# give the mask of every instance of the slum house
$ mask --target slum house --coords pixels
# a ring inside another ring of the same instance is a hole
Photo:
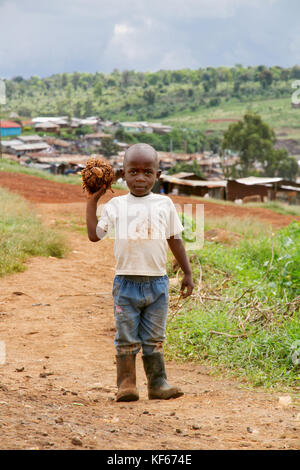
[[[101,146],[101,140],[106,138],[110,138],[111,140],[112,136],[109,134],[107,134],[99,132],[94,132],[96,133],[88,134],[84,135],[82,138],[83,140],[88,142],[90,145],[97,146]]]
[[[161,170],[167,170],[171,168],[177,163],[183,162],[192,163],[192,162],[196,157],[195,155],[187,154],[178,154],[167,152],[157,152],[158,154],[159,162],[159,166]]]
[[[171,132],[172,128],[171,126],[164,125],[160,123],[148,123],[148,127],[150,127],[154,133],[161,134],[163,135],[168,133]]]
[[[148,126],[147,122],[142,121],[140,122],[120,122],[121,127],[123,128],[125,132],[132,133],[141,133],[139,132],[151,133],[153,132],[152,128]]]
[[[70,126],[69,120],[68,119],[64,119],[60,118],[53,122],[56,124],[61,128],[69,128]]]
[[[191,196],[208,197],[219,199],[225,199],[225,191],[227,182],[225,180],[221,181],[215,181],[184,179],[175,177],[172,175],[161,175],[160,180],[163,184],[164,192],[167,194],[175,194]]]
[[[18,139],[21,142],[25,144],[39,143],[43,141],[43,140],[40,136],[36,135],[30,135],[26,136],[19,136]]]
[[[197,163],[203,173],[207,179],[216,178],[223,179],[223,172],[221,168],[220,167],[220,157],[218,156],[208,158],[204,159],[197,159]]]
[[[35,130],[38,132],[55,133],[60,134],[60,129],[59,125],[53,122],[48,121],[45,122],[39,122],[35,124],[34,125]]]
[[[171,175],[172,177],[181,179],[186,180],[204,180],[206,179],[200,176],[199,176],[192,172],[183,172],[185,171],[181,172],[175,173]]]
[[[174,160],[172,158],[164,156],[165,157],[161,157],[159,161],[159,168],[164,171],[169,169],[173,167],[174,165]]]
[[[0,131],[1,137],[18,136],[21,134],[21,128],[20,124],[18,124],[12,121],[7,121],[3,120],[5,121],[0,121]]]
[[[269,200],[274,200],[279,199],[287,202],[291,204],[296,203],[300,196],[300,185],[294,182],[274,177],[256,177],[250,176],[250,177],[235,179],[229,179],[227,184],[226,195],[227,200],[233,201],[238,200],[242,200],[247,197],[252,196],[259,196],[262,202]]]
[[[50,149],[50,147],[47,143],[43,142],[39,142],[41,143],[24,144],[20,143],[16,145],[11,145],[7,150],[8,152],[19,156],[36,152],[48,150]]]
[[[93,131],[97,132],[98,130],[99,121],[98,118],[94,117],[89,117],[91,118],[81,119],[80,122],[80,126],[86,126],[90,127]]]
[[[275,195],[276,199],[282,202],[285,202],[292,205],[300,204],[300,183],[283,179],[278,185],[278,187]]]
[[[12,146],[21,145],[21,141],[17,139],[12,139],[14,140],[5,140],[1,142],[1,143],[3,150],[4,151],[8,153],[13,153],[10,149]]]
[[[65,152],[68,150],[69,152],[73,145],[73,143],[72,142],[52,137],[49,137],[45,138],[45,141],[52,147],[53,151],[63,152]]]
[[[54,117],[52,116],[49,116],[45,117],[36,117],[32,119],[32,121],[34,124],[39,123],[53,122],[55,123],[58,121],[62,120],[66,120],[69,118],[66,116],[58,116]]]
[[[112,122],[107,120],[100,120],[100,122],[98,122],[98,131],[102,131],[105,130],[111,134],[115,133],[117,131],[122,128],[122,127],[119,121]]]
[[[41,154],[32,154],[31,157],[34,166],[38,167],[40,165],[48,166],[51,173],[56,174],[64,174],[73,173],[79,171],[84,168],[86,163],[90,157],[86,155],[82,155],[64,154],[54,156],[50,154],[49,155]]]

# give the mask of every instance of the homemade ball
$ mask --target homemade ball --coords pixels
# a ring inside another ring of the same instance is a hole
[[[106,190],[109,189],[112,191],[111,186],[115,178],[115,174],[113,169],[111,165],[105,160],[99,159],[91,159],[87,161],[85,168],[81,172],[83,189],[89,194],[93,194],[94,193],[102,188]]]

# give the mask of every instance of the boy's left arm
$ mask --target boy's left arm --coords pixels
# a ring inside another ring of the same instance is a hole
[[[180,266],[184,274],[181,285],[181,294],[183,297],[187,297],[191,295],[194,287],[192,276],[192,271],[183,242],[181,238],[175,238],[172,236],[167,240],[170,248],[173,254]]]

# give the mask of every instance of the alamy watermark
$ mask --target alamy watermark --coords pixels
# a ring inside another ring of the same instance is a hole
[[[300,98],[298,98],[298,95],[300,95],[300,80],[295,80],[292,84],[292,88],[297,90],[294,91],[296,92],[293,92],[291,100],[292,104],[296,105],[300,105]]]
[[[149,205],[145,203],[128,204],[126,199],[120,200],[118,204],[113,204],[107,209],[104,204],[98,206],[97,215],[101,215],[98,227],[106,232],[108,238],[119,240],[165,240],[173,236],[176,238],[183,238],[187,250],[198,250],[203,247],[204,237],[204,204],[175,204],[170,209],[169,198],[164,201],[160,200],[158,204]]]
[[[5,83],[4,81],[0,79],[0,105],[5,105],[6,103],[6,88]]]
[[[0,341],[0,365],[4,365],[6,362],[6,345],[4,341]]]

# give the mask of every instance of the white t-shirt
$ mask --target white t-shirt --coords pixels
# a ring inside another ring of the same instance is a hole
[[[172,200],[167,196],[152,193],[142,197],[136,197],[129,193],[123,196],[115,197],[102,207],[96,231],[98,237],[101,238],[99,228],[107,232],[109,237],[114,238],[114,253],[116,261],[116,275],[131,275],[162,276],[166,274],[166,267],[168,246],[167,239],[182,232],[183,228]]]

